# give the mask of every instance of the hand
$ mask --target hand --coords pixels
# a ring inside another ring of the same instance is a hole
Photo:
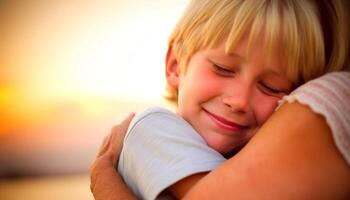
[[[113,127],[110,134],[106,136],[106,137],[103,142],[97,155],[96,160],[101,159],[108,159],[114,167],[115,166],[116,166],[117,161],[121,152],[123,144],[123,140],[126,133],[129,125],[131,121],[135,114],[131,113],[124,121],[117,125]]]
[[[119,176],[115,168],[121,152],[123,144],[123,140],[127,131],[129,125],[131,121],[135,114],[132,113],[122,122],[114,127],[112,129],[109,135],[107,135],[102,144],[96,158],[93,162],[90,171],[90,180],[91,178],[90,188],[96,199],[96,194],[98,195],[103,194],[100,189],[106,182],[111,181],[111,176]]]

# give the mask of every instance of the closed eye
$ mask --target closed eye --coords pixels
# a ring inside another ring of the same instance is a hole
[[[216,73],[222,76],[226,76],[229,77],[234,75],[235,73],[236,72],[232,70],[225,67],[224,66],[213,63],[212,65],[215,73]]]
[[[283,96],[287,94],[288,92],[284,91],[286,90],[276,88],[268,85],[262,82],[259,82],[259,85],[260,89],[264,94],[272,96]]]

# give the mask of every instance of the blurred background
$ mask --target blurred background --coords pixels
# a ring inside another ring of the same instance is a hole
[[[30,199],[93,199],[89,189],[89,179],[88,170],[100,144],[113,125],[120,121],[130,112],[136,112],[153,105],[169,106],[162,98],[165,83],[164,72],[164,62],[167,45],[167,38],[186,5],[187,0],[113,0],[106,1],[90,0],[14,0],[12,1],[0,1],[0,199],[5,200]]]

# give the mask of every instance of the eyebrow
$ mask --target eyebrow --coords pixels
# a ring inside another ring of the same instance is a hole
[[[231,57],[236,57],[240,59],[245,61],[246,59],[246,58],[239,54],[235,52],[231,52],[233,53],[226,54],[229,55]]]
[[[228,54],[224,53],[225,54],[219,53],[215,53],[207,57],[211,60],[211,58],[224,59],[239,59],[241,61],[246,62],[246,58],[239,54],[234,52]]]
[[[273,75],[284,76],[282,77],[286,77],[288,76],[284,73],[283,72],[283,68],[282,66],[278,66],[274,67],[270,65],[269,65],[265,66],[265,67],[269,73],[272,73]]]

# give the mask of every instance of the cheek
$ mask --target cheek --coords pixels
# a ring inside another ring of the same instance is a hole
[[[254,100],[254,112],[258,125],[261,125],[272,115],[278,104],[278,100],[281,98],[267,96],[262,94],[259,97]]]
[[[222,80],[220,80],[208,67],[202,66],[204,67],[198,67],[192,71],[190,69],[188,72],[185,76],[181,83],[183,87],[178,88],[184,91],[180,91],[178,92],[183,92],[183,96],[186,98],[202,100],[215,96],[220,93],[220,92],[223,87],[222,86]]]

